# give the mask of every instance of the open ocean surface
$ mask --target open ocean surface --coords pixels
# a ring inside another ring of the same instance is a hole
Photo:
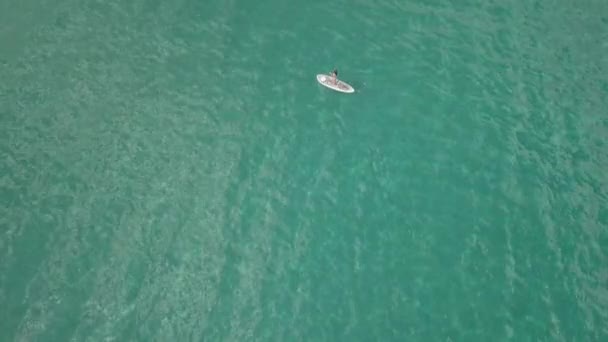
[[[600,341],[608,341],[608,1],[373,0],[252,0],[0,1],[0,341]],[[358,91],[345,95],[320,86],[314,76],[334,69]]]

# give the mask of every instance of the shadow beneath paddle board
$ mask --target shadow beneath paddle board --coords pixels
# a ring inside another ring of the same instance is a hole
[[[355,93],[360,93],[365,92],[365,91],[367,87],[367,83],[365,82],[355,82],[351,83],[352,86],[355,90],[354,94]]]
[[[346,82],[351,85],[354,89],[354,94],[361,93],[365,93],[367,89],[368,83],[369,82],[364,81],[360,81],[366,79],[365,75],[361,75],[356,72],[349,76],[346,76],[345,82]]]

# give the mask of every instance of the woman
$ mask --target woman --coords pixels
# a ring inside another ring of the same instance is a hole
[[[330,74],[330,75],[332,78],[334,84],[337,84],[337,80],[338,72],[336,68],[334,68],[334,69]]]

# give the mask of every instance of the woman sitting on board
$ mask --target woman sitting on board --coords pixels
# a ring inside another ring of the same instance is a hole
[[[337,80],[338,72],[336,68],[334,68],[334,69],[330,74],[330,75],[332,78],[333,83],[336,84],[337,84]]]

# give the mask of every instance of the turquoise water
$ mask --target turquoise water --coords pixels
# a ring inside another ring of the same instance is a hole
[[[192,1],[57,1],[53,3],[0,1],[0,341],[604,341],[608,339],[608,75],[608,3],[600,1],[575,2],[421,1]],[[358,92],[341,95],[317,84],[314,75],[333,69]]]

